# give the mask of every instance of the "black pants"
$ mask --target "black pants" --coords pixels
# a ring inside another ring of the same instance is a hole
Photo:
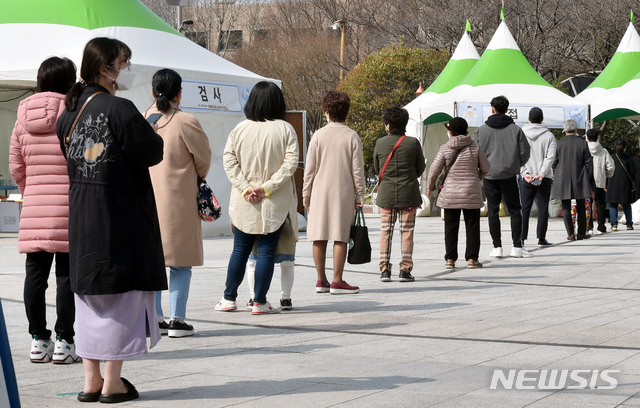
[[[495,248],[502,247],[500,222],[499,215],[499,207],[503,198],[510,216],[513,247],[522,247],[522,224],[521,205],[516,176],[505,179],[494,180],[484,179],[484,185],[487,202],[489,230]]]
[[[585,198],[580,199],[575,199],[576,203],[576,215],[578,227],[577,233],[580,235],[586,235],[586,217]],[[572,219],[571,210],[571,199],[561,200],[562,204],[563,219],[568,236],[575,234],[574,227]]]
[[[522,207],[522,238],[524,242],[528,237],[529,221],[531,209],[534,199],[538,209],[537,232],[537,238],[539,242],[545,240],[547,231],[549,215],[548,209],[550,198],[552,183],[552,179],[548,178],[543,178],[540,185],[536,186],[527,182],[522,177],[519,181],[520,193],[520,199]]]
[[[27,318],[29,322],[29,332],[32,336],[37,335],[39,339],[45,340],[51,338],[51,331],[47,329],[46,314],[45,292],[48,287],[48,280],[52,263],[55,255],[56,291],[56,302],[57,320],[55,326],[55,333],[69,343],[73,343],[75,312],[74,295],[70,288],[69,269],[69,253],[52,253],[41,251],[42,252],[27,253],[26,264],[26,274],[23,293]]]
[[[460,219],[460,213],[463,212],[466,232],[466,241],[465,260],[473,259],[478,261],[480,245],[480,209],[444,209],[445,246],[445,259],[457,260],[458,256],[457,248]]]
[[[597,226],[598,231],[605,232],[607,229],[605,224],[607,217],[609,213],[609,209],[605,202],[606,196],[606,191],[602,188],[596,188],[595,197],[595,211],[597,218],[598,228]],[[593,226],[593,220],[592,223]]]

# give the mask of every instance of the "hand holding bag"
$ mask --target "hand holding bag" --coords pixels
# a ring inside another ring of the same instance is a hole
[[[358,207],[356,211],[355,220],[355,225],[351,226],[347,262],[350,264],[362,264],[371,262],[371,247],[367,229],[365,222],[364,213],[362,207]]]
[[[222,210],[210,187],[204,179],[198,179],[199,183],[197,197],[198,209],[200,217],[203,221],[211,222],[219,218]]]

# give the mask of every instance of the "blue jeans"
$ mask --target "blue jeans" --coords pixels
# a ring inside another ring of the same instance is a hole
[[[273,274],[274,267],[275,252],[282,229],[282,225],[277,231],[265,235],[244,233],[238,227],[234,228],[234,244],[232,253],[229,261],[224,296],[225,300],[235,301],[237,297],[237,290],[244,277],[247,261],[255,243],[257,239],[257,257],[255,273],[255,295],[254,302],[261,304],[266,303],[266,295],[269,289]]]
[[[612,226],[618,224],[618,203],[610,203],[610,222]],[[633,225],[631,204],[621,204],[623,208],[625,216],[626,225],[631,226]]]
[[[191,266],[185,266],[179,267],[175,266],[169,267],[170,277],[169,287],[170,299],[170,317],[186,319],[186,306],[188,298],[192,273]],[[163,313],[161,303],[161,291],[156,291],[156,312],[158,316],[163,316]]]

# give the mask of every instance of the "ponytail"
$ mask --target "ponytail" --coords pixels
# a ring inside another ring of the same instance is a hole
[[[154,74],[152,81],[152,92],[156,100],[156,106],[159,111],[166,112],[171,108],[170,100],[171,102],[180,93],[181,89],[182,79],[178,73],[170,69],[161,69]]]
[[[66,95],[65,100],[65,106],[67,111],[71,112],[75,110],[77,106],[78,100],[80,96],[83,92],[86,86],[80,82],[76,82],[69,91]]]

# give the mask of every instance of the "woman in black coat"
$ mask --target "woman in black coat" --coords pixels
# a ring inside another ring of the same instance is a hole
[[[608,181],[607,186],[606,201],[610,203],[610,221],[613,231],[617,231],[618,227],[618,204],[622,205],[624,211],[627,228],[627,230],[633,230],[633,224],[631,206],[633,200],[635,184],[634,180],[635,170],[633,159],[625,153],[627,145],[625,139],[618,139],[615,144],[616,152],[612,155],[615,165],[615,171],[612,177]]]
[[[133,79],[130,69],[131,50],[126,44],[112,38],[94,38],[87,43],[83,55],[79,82],[74,85],[66,96],[66,109],[57,122],[57,134],[66,157],[70,184],[69,197],[70,287],[75,294],[77,354],[83,358],[85,377],[84,390],[76,397],[83,402],[117,403],[137,398],[138,393],[134,386],[121,376],[123,360],[147,354],[146,336],[150,336],[152,348],[160,338],[159,326],[155,321],[155,291],[168,289],[155,200],[148,168],[160,162],[163,157],[163,140],[143,117],[131,101],[115,96],[116,90],[128,89]],[[105,361],[103,376],[100,371],[100,361]]]

